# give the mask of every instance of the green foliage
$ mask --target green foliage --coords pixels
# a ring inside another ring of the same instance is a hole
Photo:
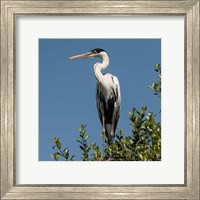
[[[55,161],[59,160],[60,157],[62,157],[67,161],[73,161],[75,156],[74,155],[70,157],[69,153],[69,149],[67,148],[66,147],[63,151],[62,149],[62,145],[59,138],[53,138],[52,141],[56,144],[51,148],[53,149],[57,149],[57,151],[53,154],[51,154],[51,156]]]
[[[147,114],[147,107],[142,107],[142,111],[141,112],[137,111],[134,107],[132,110],[133,111],[129,113],[130,115],[131,124],[129,124],[133,127],[131,137],[130,137],[133,142],[132,149],[134,151],[135,155],[135,160],[148,160],[152,161],[161,159],[161,124],[156,122],[155,119],[155,115],[152,114],[154,113],[148,112]]]
[[[91,149],[92,147],[93,153],[91,155],[91,159],[89,160],[94,161],[99,161],[103,160],[103,158],[101,154],[101,152],[99,146],[95,143],[96,144],[91,144]]]
[[[81,124],[81,127],[78,129],[80,138],[82,139],[80,140],[75,140],[80,144],[79,146],[82,152],[83,157],[81,157],[81,160],[85,161],[89,161],[89,152],[91,148],[87,143],[87,141],[89,138],[89,136],[85,134],[86,132],[86,125]]]
[[[132,112],[129,112],[130,117],[129,118],[131,122],[130,124],[132,127],[132,132],[129,137],[123,135],[121,130],[116,134],[116,138],[112,145],[104,149],[104,156],[102,160],[126,161],[159,161],[161,158],[161,125],[155,121],[155,116],[150,112],[146,112],[148,107],[142,107],[141,112],[134,108],[133,107]]]
[[[100,148],[96,143],[92,144],[88,144],[89,137],[86,133],[86,125],[82,124],[78,130],[80,139],[76,141],[79,145],[82,155],[81,160],[84,161],[161,161],[161,126],[160,122],[156,122],[155,115],[151,112],[147,112],[147,107],[142,107],[140,112],[134,106],[129,114],[130,125],[132,128],[132,132],[127,136],[123,135],[123,131],[119,130],[116,134],[115,141],[114,139],[113,143],[108,145],[108,142],[103,135],[103,152]],[[62,157],[67,161],[74,161],[74,155],[70,157],[68,148],[62,149],[62,145],[59,138],[53,138],[54,145],[52,149],[57,149],[58,151],[51,155],[53,159],[57,161]],[[154,91],[154,94],[161,98],[161,67],[159,63],[153,67],[158,74],[159,80],[148,87]]]
[[[149,86],[150,89],[154,91],[154,95],[158,95],[159,98],[161,98],[161,65],[160,64],[156,64],[154,67],[155,72],[159,73],[158,74],[158,78],[157,82],[151,84],[153,85]]]

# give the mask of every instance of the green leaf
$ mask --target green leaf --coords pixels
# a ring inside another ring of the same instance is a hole
[[[85,150],[88,152],[90,151],[91,147],[89,147]]]
[[[70,159],[70,161],[74,161],[74,159],[75,155],[73,155]]]
[[[60,153],[58,152],[57,152],[52,155],[53,159],[57,161],[60,157]]]
[[[58,142],[57,140],[56,145],[59,150],[62,150],[61,142],[59,141]]]
[[[84,133],[82,132],[80,132],[80,137],[83,138],[84,137]]]
[[[79,140],[76,140],[78,143],[82,144],[84,143]]]
[[[85,136],[84,140],[88,140],[89,138],[88,134],[87,136]]]
[[[66,147],[63,151],[66,155],[69,154],[69,149],[67,148]]]
[[[79,144],[80,149],[84,151],[84,147],[80,145]]]

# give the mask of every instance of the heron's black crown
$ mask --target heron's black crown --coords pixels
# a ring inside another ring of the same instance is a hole
[[[96,48],[92,50],[89,52],[96,54],[100,53],[101,52],[106,52],[107,53],[104,49],[98,48]]]

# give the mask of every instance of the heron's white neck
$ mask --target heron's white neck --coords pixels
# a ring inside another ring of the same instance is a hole
[[[102,63],[96,63],[94,66],[94,73],[96,78],[99,83],[101,83],[103,78],[103,75],[101,71],[105,70],[109,65],[109,58],[107,54],[108,53],[102,52],[101,55],[102,59]]]

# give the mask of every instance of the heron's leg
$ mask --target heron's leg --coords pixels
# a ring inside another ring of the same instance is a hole
[[[110,135],[111,135],[113,141],[115,135],[114,130],[114,123],[112,123]]]
[[[105,147],[106,135],[105,122],[105,117],[103,117],[102,122],[103,122],[102,126],[103,125],[102,130],[102,134],[103,148],[103,155],[104,153]]]
[[[112,138],[112,142],[113,142],[115,135],[114,124],[115,126],[115,119],[113,117],[112,121],[111,130],[110,134]],[[114,117],[116,115],[115,111],[114,113]]]
[[[102,126],[103,124],[102,130],[102,134],[104,137],[105,140],[106,133],[105,122],[105,117],[103,117],[102,122],[103,122]],[[104,142],[105,142],[106,141],[104,141]]]

